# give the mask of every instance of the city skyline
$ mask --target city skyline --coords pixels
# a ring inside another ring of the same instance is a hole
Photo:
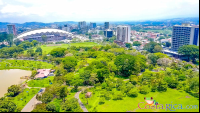
[[[56,0],[58,1],[53,0],[49,1],[43,0],[10,0],[8,1],[4,0],[0,0],[0,22],[4,22],[21,23],[34,21],[35,22],[42,22],[46,23],[60,21],[85,21],[92,22],[115,21],[131,21],[148,20],[163,19],[176,18],[195,17],[199,17],[199,0],[177,0],[175,1],[171,0],[167,0],[163,1],[157,0],[146,1],[142,0],[141,1],[125,0],[123,2],[118,0],[116,1],[111,0],[107,1],[103,0],[97,2],[93,0],[86,0],[82,1],[78,0]]]

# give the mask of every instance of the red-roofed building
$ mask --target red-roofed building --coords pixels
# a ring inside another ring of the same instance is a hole
[[[36,76],[35,75],[36,80],[38,78],[47,78],[51,72],[51,69],[38,69],[37,72],[38,72]]]

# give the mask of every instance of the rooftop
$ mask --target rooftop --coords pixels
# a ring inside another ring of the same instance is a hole
[[[46,29],[38,29],[30,31],[28,31],[18,35],[17,38],[22,38],[26,36],[38,33],[42,33],[51,32],[55,32],[68,34],[70,33],[62,30],[56,29],[48,28]]]

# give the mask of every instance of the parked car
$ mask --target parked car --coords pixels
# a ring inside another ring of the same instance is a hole
[[[39,93],[43,92],[43,89],[39,89],[41,90],[37,93]]]

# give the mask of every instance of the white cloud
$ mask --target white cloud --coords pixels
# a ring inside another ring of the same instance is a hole
[[[3,5],[3,1],[1,0],[0,1],[0,5]]]
[[[11,15],[25,17],[32,15],[38,16],[38,21],[40,21],[40,18],[46,18],[46,21],[66,21],[71,20],[78,21],[82,20],[91,21],[106,21],[114,20],[112,21],[119,20],[138,20],[142,19],[143,20],[148,19],[163,18],[181,16],[193,16],[198,15],[199,11],[199,0],[9,0],[9,2],[6,0],[0,0],[0,4],[4,3],[7,4],[0,8],[0,13],[4,14],[0,17],[0,22],[2,17],[7,17]]]

